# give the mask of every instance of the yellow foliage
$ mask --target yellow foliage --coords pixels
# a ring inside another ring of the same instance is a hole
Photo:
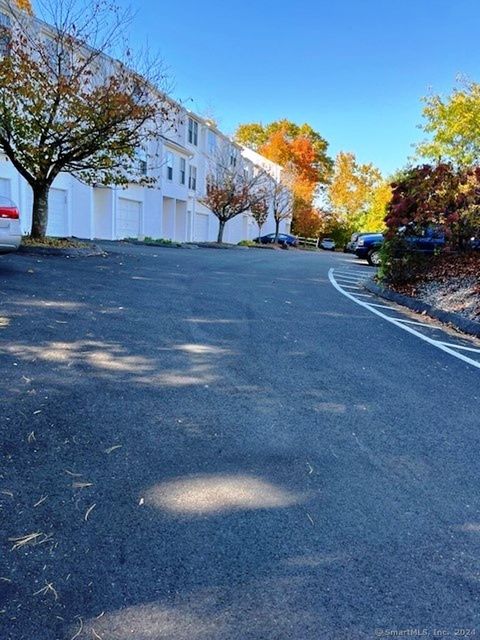
[[[385,230],[386,226],[384,221],[386,214],[387,207],[392,197],[392,190],[390,184],[384,181],[383,181],[372,191],[368,210],[362,222],[362,231],[380,232]]]
[[[328,196],[333,208],[339,216],[346,221],[364,214],[368,205],[372,191],[381,179],[380,171],[370,164],[359,164],[353,153],[340,152],[335,159],[333,177],[328,190]]]
[[[34,13],[33,12],[30,0],[14,0],[14,2],[18,7],[20,9],[30,14]]]

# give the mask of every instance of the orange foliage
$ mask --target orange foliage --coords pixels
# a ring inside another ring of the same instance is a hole
[[[291,137],[286,129],[279,129],[270,135],[269,140],[259,148],[259,153],[284,167],[287,175],[287,181],[294,196],[293,215],[296,232],[302,234],[307,232],[312,233],[312,229],[316,226],[317,217],[312,204],[319,178],[318,170],[316,166],[317,153],[311,140],[305,136]]]
[[[15,0],[15,4],[19,7],[18,8],[31,14],[33,13],[31,4],[30,0]]]

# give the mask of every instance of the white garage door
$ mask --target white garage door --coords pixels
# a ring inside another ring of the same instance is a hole
[[[209,214],[204,214],[196,213],[195,217],[194,234],[194,240],[200,242],[205,242],[209,240]]]
[[[116,233],[117,239],[132,238],[138,238],[140,234],[140,227],[142,203],[140,202],[123,198],[119,198],[118,202],[116,224]]]
[[[69,235],[67,200],[67,191],[60,189],[51,188],[49,193],[48,206],[49,204],[47,231],[47,236],[64,237]]]

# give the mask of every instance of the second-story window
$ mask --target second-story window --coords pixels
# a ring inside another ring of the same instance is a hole
[[[186,161],[184,158],[180,158],[180,184],[185,185],[186,179]]]
[[[196,190],[197,180],[197,169],[194,165],[190,165],[189,170],[189,189],[194,190]]]
[[[136,155],[137,167],[139,173],[144,176],[147,175],[147,155],[144,149],[138,147],[135,154]]]
[[[232,149],[230,153],[230,165],[235,168],[237,165],[237,157],[236,150],[234,149]]]
[[[208,151],[209,155],[213,156],[216,154],[217,148],[217,139],[216,134],[212,131],[208,131]]]
[[[189,118],[188,123],[188,142],[193,145],[198,147],[198,122],[194,120],[191,118]]]
[[[172,152],[167,152],[166,155],[166,171],[167,179],[169,180],[173,180],[173,179],[174,157]]]

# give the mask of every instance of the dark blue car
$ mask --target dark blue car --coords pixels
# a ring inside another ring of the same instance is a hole
[[[372,234],[363,234],[358,237],[355,246],[355,253],[357,257],[366,259],[371,266],[378,266],[381,260],[380,249],[384,241],[384,236],[380,233],[376,233]]]
[[[298,242],[298,238],[290,234],[280,233],[278,235],[278,244],[285,244],[289,246],[297,246]],[[269,234],[255,238],[253,242],[264,244],[269,244],[275,242],[275,233],[271,233]]]
[[[445,234],[441,229],[430,226],[423,229],[415,228],[411,225],[398,229],[398,235],[402,237],[406,244],[408,251],[427,254],[432,254],[445,245]],[[371,266],[379,266],[381,260],[380,249],[384,241],[383,234],[370,234],[368,235],[363,235],[357,240],[355,254],[360,258],[365,258]]]

